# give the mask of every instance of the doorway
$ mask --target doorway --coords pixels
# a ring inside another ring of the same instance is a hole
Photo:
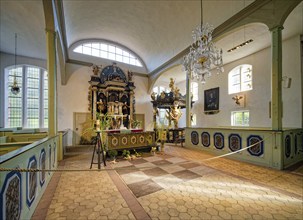
[[[87,136],[89,135],[83,135],[83,132],[88,128],[91,126],[91,116],[89,112],[74,112],[73,115],[73,129],[74,133],[73,138],[73,145],[78,145],[85,144],[85,142],[89,142],[90,137]]]

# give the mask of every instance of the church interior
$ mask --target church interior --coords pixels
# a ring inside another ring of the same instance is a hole
[[[303,0],[116,0],[76,0],[1,0],[0,6],[0,219],[143,219],[303,219]]]

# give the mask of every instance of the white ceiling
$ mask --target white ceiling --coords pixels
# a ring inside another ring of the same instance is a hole
[[[147,66],[146,74],[152,71],[192,44],[191,32],[200,22],[200,0],[139,0],[109,1],[71,1],[63,0],[67,47],[78,41],[90,38],[95,39],[103,39],[116,42],[128,48],[140,56]],[[37,58],[46,59],[45,26],[42,0],[16,0],[12,1],[0,0],[0,28],[1,33],[0,40],[0,51],[14,54],[14,33],[18,33],[18,55],[22,55]],[[227,63],[255,52],[270,45],[270,34],[266,26],[261,24],[250,24],[227,34],[215,44],[224,50],[224,62]],[[216,27],[249,4],[254,0],[213,0],[211,1],[203,1],[203,19]],[[303,2],[294,10],[285,22],[283,33],[284,39],[297,33],[302,33],[303,21],[302,8]],[[254,42],[234,52],[229,53],[225,51],[251,37]]]
[[[242,27],[225,34],[226,35],[215,43],[218,48],[222,48],[223,52],[223,60],[224,64],[226,64],[236,60],[254,53],[268,47],[271,45],[271,34],[266,25],[259,23],[253,23]],[[303,34],[303,2],[301,2],[291,13],[286,20],[283,26],[284,28],[282,32],[282,38],[286,39],[299,34]],[[186,76],[181,67],[175,67],[165,72],[158,78],[157,83],[164,85],[168,85],[170,78],[174,78],[176,82],[184,81],[186,80]],[[249,39],[253,39],[253,42],[241,48],[229,53],[226,51],[244,42]]]
[[[8,0],[0,0],[0,51],[7,53],[14,54],[15,42],[15,33],[17,33],[17,54],[30,57],[42,59],[46,59],[46,48],[45,27],[45,23],[43,7],[42,1],[32,0],[23,1],[19,0],[10,1]]]

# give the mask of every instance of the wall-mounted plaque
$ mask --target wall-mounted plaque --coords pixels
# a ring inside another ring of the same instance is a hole
[[[219,112],[219,87],[210,89],[204,91],[204,113],[207,114],[215,114]]]

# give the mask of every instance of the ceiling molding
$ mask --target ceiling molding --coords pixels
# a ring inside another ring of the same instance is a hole
[[[91,67],[93,64],[93,63],[81,61],[79,60],[70,59],[66,60],[66,63],[76,64],[79,65]]]
[[[55,13],[57,17],[58,29],[58,33],[61,39],[61,45],[62,47],[65,60],[69,60],[69,57],[67,45],[66,31],[64,13],[63,6],[63,2],[61,1],[54,1],[55,8],[54,9],[54,13]]]
[[[43,0],[43,7],[45,19],[45,29],[48,31],[55,32],[54,17],[53,12],[53,8],[52,1],[47,0]]]

